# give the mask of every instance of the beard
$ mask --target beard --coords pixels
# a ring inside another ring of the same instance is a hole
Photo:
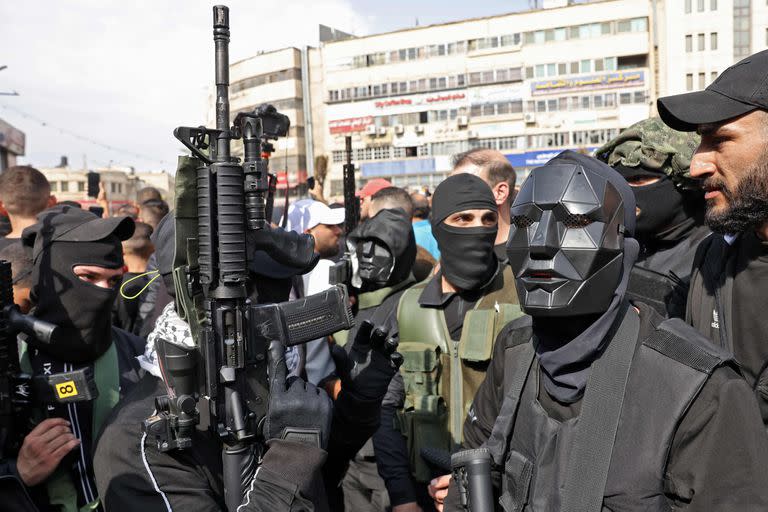
[[[703,183],[704,189],[718,188],[727,200],[727,205],[723,211],[718,212],[714,211],[712,199],[707,201],[706,223],[712,231],[722,234],[735,234],[753,230],[768,221],[768,151],[766,151],[751,168],[747,170],[733,190],[727,188],[721,180],[710,177]]]

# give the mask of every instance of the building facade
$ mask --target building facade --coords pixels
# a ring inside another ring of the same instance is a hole
[[[655,59],[650,30],[651,8],[648,0],[613,0],[580,5],[564,6],[416,28],[323,44],[325,96],[324,100],[327,130],[325,151],[332,156],[330,195],[340,194],[344,136],[353,136],[354,158],[363,181],[381,176],[400,186],[425,185],[433,187],[451,170],[451,155],[477,147],[494,148],[504,153],[521,175],[565,149],[589,152],[617,134],[620,129],[649,116],[655,92],[651,70]]]
[[[764,0],[655,0],[653,4],[658,12],[656,28],[660,59],[660,70],[659,77],[661,95],[676,94],[704,89],[727,67],[749,55],[768,48],[768,3]]]
[[[107,198],[112,208],[116,208],[125,203],[135,203],[137,199],[137,192],[144,187],[151,186],[157,188],[166,202],[173,208],[174,190],[174,177],[166,172],[154,172],[138,173],[131,168],[96,169],[107,193]],[[56,196],[58,201],[75,201],[86,207],[91,206],[97,206],[95,199],[87,196],[88,174],[89,170],[66,167],[40,168],[39,170],[45,175],[51,186],[51,193]]]
[[[759,0],[543,0],[539,9],[356,37],[321,26],[319,48],[286,49],[259,55],[231,65],[232,115],[269,101],[291,117],[292,131],[284,142],[285,159],[276,151],[271,170],[287,169],[291,185],[313,174],[314,159],[326,157],[329,165],[324,195],[334,197],[341,195],[345,137],[352,136],[353,160],[359,170],[358,186],[375,177],[387,178],[399,186],[435,186],[450,172],[452,155],[474,148],[492,148],[503,152],[522,177],[564,149],[591,152],[631,124],[655,114],[655,101],[659,96],[703,89],[736,60],[768,47],[768,2]]]
[[[306,65],[304,52],[296,48],[287,48],[279,50],[261,53],[249,58],[233,63],[230,67],[230,109],[232,120],[239,112],[251,112],[264,103],[272,104],[279,112],[288,116],[291,122],[288,135],[274,143],[274,151],[270,160],[270,171],[278,176],[278,188],[283,190],[289,186],[295,193],[301,183],[306,182],[307,172],[307,141],[305,137],[304,84],[302,78],[306,73],[302,71]],[[242,145],[235,143],[232,147],[234,156],[242,157]],[[210,98],[209,117],[213,119],[214,98]]]
[[[0,173],[17,164],[17,157],[25,155],[25,148],[26,138],[24,133],[0,118]]]

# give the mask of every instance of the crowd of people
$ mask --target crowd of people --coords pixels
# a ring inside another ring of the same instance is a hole
[[[358,191],[361,223],[345,233],[345,206],[311,198],[295,201],[285,213],[285,230],[273,225],[267,232],[286,254],[315,253],[310,261],[288,265],[269,250],[250,251],[248,296],[256,304],[302,299],[333,287],[339,259],[348,259],[352,270],[347,286],[355,325],[349,330],[287,348],[275,339],[268,349],[269,399],[254,471],[243,467],[244,491],[237,510],[284,511],[324,510],[416,512],[473,510],[472,489],[452,472],[450,454],[472,448],[489,457],[494,504],[503,511],[768,511],[768,324],[763,316],[768,288],[768,54],[765,50],[727,69],[704,91],[660,98],[657,116],[631,125],[592,155],[565,150],[520,182],[505,155],[482,147],[454,156],[452,173],[433,190],[406,191],[381,178],[369,181]],[[29,166],[15,166],[0,174],[0,199],[8,220],[0,245],[0,259],[12,263],[14,301],[22,312],[56,325],[56,336],[48,339],[34,331],[17,334],[20,370],[44,381],[86,385],[68,401],[35,396],[17,447],[6,438],[0,468],[0,509],[24,511],[228,510],[220,433],[199,424],[188,447],[161,451],[146,424],[159,408],[156,397],[174,393],[179,354],[201,352],[186,258],[191,248],[177,245],[185,193],[170,208],[155,188],[141,189],[136,202],[98,215],[72,202],[57,202],[43,173]],[[0,410],[3,434],[14,412]]]

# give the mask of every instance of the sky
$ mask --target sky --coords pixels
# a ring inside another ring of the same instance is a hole
[[[182,146],[172,137],[173,128],[180,125],[195,126],[205,122],[208,88],[213,82],[212,5],[219,2],[199,0],[133,0],[129,2],[110,0],[47,0],[20,2],[0,2],[0,68],[0,93],[19,92],[19,96],[0,95],[0,117],[26,133],[26,155],[19,161],[40,167],[54,167],[65,154],[73,167],[133,166],[138,170],[173,170]],[[479,5],[467,2],[427,0],[283,0],[279,2],[229,0],[231,33],[230,63],[257,53],[289,46],[316,45],[319,22],[356,35],[365,35],[416,26],[517,11],[528,7],[528,0],[486,0]]]

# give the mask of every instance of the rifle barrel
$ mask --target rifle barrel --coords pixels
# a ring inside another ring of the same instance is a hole
[[[221,132],[217,138],[217,161],[228,161],[230,157],[229,136],[230,110],[228,97],[229,77],[229,56],[228,47],[230,39],[229,20],[229,7],[221,5],[213,6],[213,31],[215,46],[215,70],[216,92],[216,128]]]

